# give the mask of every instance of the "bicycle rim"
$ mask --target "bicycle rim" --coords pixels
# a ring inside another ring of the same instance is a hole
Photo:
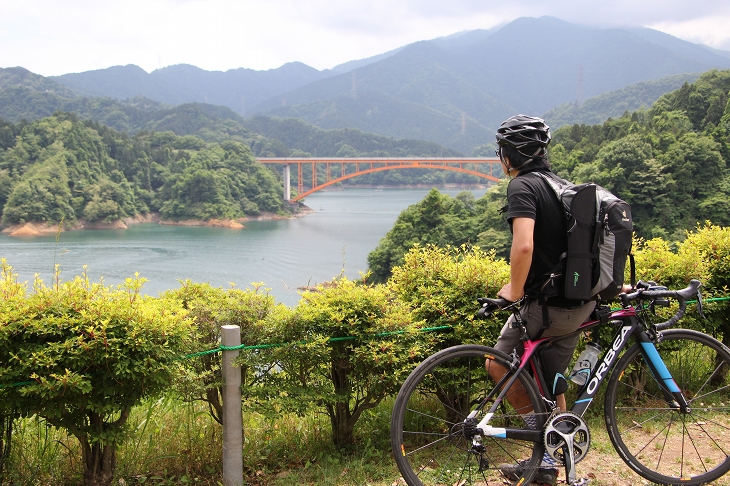
[[[648,480],[661,484],[683,484],[698,485],[713,481],[725,474],[730,468],[730,354],[725,346],[710,336],[691,330],[672,330],[664,332],[662,341],[656,345],[658,352],[690,406],[689,412],[683,413],[666,401],[641,352],[641,346],[637,344],[630,348],[619,361],[608,383],[605,407],[606,423],[610,438],[619,454],[629,467]]]
[[[454,485],[465,486],[495,484],[504,484],[505,478],[499,469],[507,465],[513,465],[513,484],[528,484],[542,458],[544,447],[542,443],[484,436],[482,450],[474,451],[472,437],[464,423],[468,414],[492,391],[496,397],[495,383],[485,370],[485,358],[490,357],[507,368],[508,358],[497,351],[483,346],[463,345],[444,350],[429,358],[416,368],[405,382],[396,400],[391,421],[391,442],[395,460],[404,479],[411,486]],[[527,428],[521,415],[505,400],[496,411],[490,425],[497,427]],[[532,378],[524,372],[516,385],[526,392],[533,405],[539,427],[543,426],[545,418],[543,403]],[[493,403],[493,398],[476,417],[476,421],[481,419]],[[516,470],[519,464],[523,470]]]

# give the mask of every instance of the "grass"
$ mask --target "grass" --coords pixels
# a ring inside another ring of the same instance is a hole
[[[244,414],[244,473],[246,483],[254,485],[286,485],[303,484],[332,485],[355,484],[393,484],[385,479],[398,478],[394,462],[390,459],[389,430],[390,408],[389,404],[370,411],[361,419],[361,437],[354,452],[346,453],[339,451],[332,445],[329,420],[326,416],[313,415],[305,417],[283,415],[273,418],[251,413]],[[142,484],[155,485],[191,484],[216,486],[222,483],[220,478],[222,449],[221,428],[210,416],[203,403],[184,403],[170,396],[145,402],[134,410],[129,421],[130,438],[118,448],[115,484],[124,485]],[[81,451],[77,440],[63,431],[47,425],[44,420],[34,417],[15,420],[12,454],[7,465],[4,485],[23,486],[73,486],[82,484],[81,469]]]
[[[389,438],[391,401],[365,413],[357,427],[357,443],[353,452],[343,453],[332,446],[329,418],[319,415],[303,417],[284,415],[273,418],[245,412],[244,476],[246,484],[254,486],[283,486],[306,485],[339,486],[390,486],[403,483],[391,457]],[[221,486],[221,427],[210,417],[203,403],[184,403],[166,395],[136,408],[130,418],[130,439],[119,447],[115,485],[190,485]],[[79,446],[77,440],[35,418],[25,418],[16,421],[6,486],[73,486],[82,484]],[[592,486],[622,486],[650,484],[630,471],[614,451],[605,431],[602,414],[597,407],[586,416],[592,435],[590,454],[578,465],[579,476],[590,476]]]

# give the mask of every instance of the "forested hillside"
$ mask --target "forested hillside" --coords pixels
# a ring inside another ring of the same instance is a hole
[[[685,82],[693,82],[698,79],[701,73],[694,74],[678,74],[656,80],[642,82],[602,94],[586,100],[562,104],[550,110],[542,116],[553,130],[565,125],[582,124],[600,124],[608,119],[621,117],[626,111],[630,112],[649,107],[661,96],[678,88]]]
[[[73,114],[58,113],[53,116],[32,122],[8,123],[0,120],[0,208],[4,225],[31,222],[56,223],[63,221],[66,226],[71,226],[80,219],[89,222],[107,222],[157,211],[167,220],[235,218],[267,212],[280,213],[284,211],[282,183],[275,173],[256,162],[248,146],[232,140],[211,144],[193,136],[178,136],[171,132],[141,133],[130,136],[94,122],[80,120]]]
[[[299,120],[284,120],[267,117],[245,119],[227,107],[202,103],[192,103],[170,106],[139,96],[121,101],[106,97],[81,97],[51,79],[34,74],[22,68],[0,69],[0,118],[15,123],[23,119],[34,120],[52,115],[56,111],[73,112],[82,119],[93,120],[119,131],[132,134],[141,131],[170,131],[180,136],[193,135],[209,142],[232,140],[248,145],[256,156],[267,157],[306,156],[389,156],[394,157],[423,156],[458,156],[462,154],[434,143],[412,139],[396,139],[352,129],[325,130]]]
[[[190,65],[169,66],[148,73],[135,66],[120,66],[52,78],[82,95],[131,99],[138,95],[168,104],[205,103],[224,105],[237,114],[247,116],[258,114],[299,118],[325,129],[352,128],[397,138],[428,140],[468,155],[492,133],[503,119],[520,112],[538,115],[560,105],[578,102],[640,82],[659,80],[667,76],[730,67],[729,56],[651,29],[613,28],[609,29],[581,26],[550,17],[522,18],[488,31],[476,30],[410,44],[370,58],[348,62],[323,72],[299,63],[290,63],[268,71],[237,69],[225,72],[205,71]],[[632,93],[633,101],[623,94],[617,108],[607,110],[610,117],[652,103],[662,92],[647,100],[643,93]],[[576,113],[560,113],[560,123],[601,123],[607,118],[587,119],[582,111]],[[518,66],[518,72],[540,73],[533,76],[511,74],[512,66]],[[586,111],[606,112],[608,107],[586,107]]]
[[[350,72],[317,81],[271,98],[255,110],[283,117],[299,117],[313,124],[329,128],[350,127],[400,137],[430,140],[465,153],[484,143],[482,133],[492,133],[502,120],[516,113],[541,114],[563,103],[579,101],[640,82],[660,79],[673,74],[702,72],[712,68],[730,68],[729,59],[706,48],[648,29],[602,29],[585,27],[549,17],[518,19],[487,35],[468,37],[470,42],[458,45],[427,41],[412,44],[377,62],[358,67]],[[383,99],[392,107],[397,106],[397,117],[404,122],[390,125],[391,117],[383,113]],[[512,74],[515,69],[522,74],[526,70],[539,74],[532,76]]]
[[[666,240],[682,241],[687,231],[706,221],[719,225],[729,225],[730,177],[730,71],[713,70],[704,74],[697,80],[659,98],[649,110],[632,112],[599,125],[579,125],[565,126],[555,131],[549,154],[553,171],[575,183],[597,182],[631,204],[636,235],[645,238],[661,237]],[[459,245],[465,243],[477,244],[484,248],[493,248],[502,256],[508,256],[509,241],[508,228],[498,210],[505,204],[506,182],[491,190],[476,202],[465,195],[453,199],[434,191],[423,201],[409,208],[400,215],[394,226],[367,259],[376,279],[386,279],[394,265],[400,264],[406,251],[415,244]]]

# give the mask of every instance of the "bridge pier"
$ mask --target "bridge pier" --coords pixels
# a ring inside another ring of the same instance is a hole
[[[290,188],[290,164],[284,164],[283,175],[284,199],[287,203],[291,201]]]

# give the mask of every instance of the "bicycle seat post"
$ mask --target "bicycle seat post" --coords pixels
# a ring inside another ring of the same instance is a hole
[[[512,309],[513,315],[515,319],[511,326],[513,328],[520,328],[520,341],[523,342],[530,340],[530,338],[527,332],[526,326],[521,316],[521,306],[517,306]]]

